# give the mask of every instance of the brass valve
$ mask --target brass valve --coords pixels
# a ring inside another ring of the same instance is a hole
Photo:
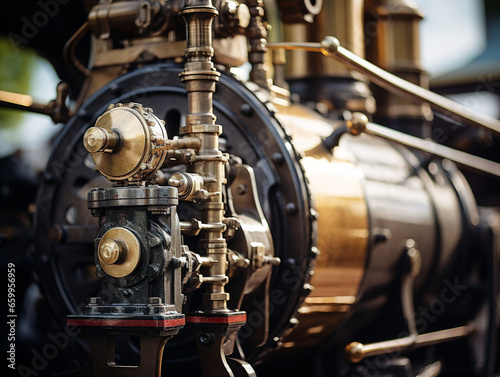
[[[156,117],[151,109],[135,103],[111,105],[105,113],[97,119],[95,126],[88,129],[85,133],[83,138],[84,146],[91,155],[97,170],[109,180],[114,181],[126,180],[130,182],[148,180],[162,166],[167,154],[166,148],[160,149],[167,141],[167,136],[163,121]]]

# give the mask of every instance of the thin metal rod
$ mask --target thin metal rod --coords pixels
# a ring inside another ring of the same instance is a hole
[[[346,356],[353,362],[358,362],[362,360],[366,357],[395,352],[401,352],[411,348],[417,348],[432,345],[449,341],[468,336],[474,331],[476,327],[474,323],[468,325],[414,336],[410,336],[398,339],[389,340],[370,344],[363,344],[356,342],[350,343],[346,348]]]
[[[40,104],[35,102],[31,96],[27,95],[4,91],[0,90],[0,106],[3,107],[20,110],[47,115],[50,115],[50,109],[47,108],[47,105]]]
[[[404,96],[416,102],[425,102],[429,104],[432,109],[460,123],[477,127],[484,127],[500,134],[500,121],[496,119],[467,108],[445,97],[432,92],[398,77],[365,60],[346,49],[342,47],[336,38],[330,36],[325,38],[319,43],[271,43],[267,44],[267,49],[273,49],[280,48],[292,50],[302,50],[320,52],[336,60],[346,66],[367,76],[372,82],[381,87],[390,91]]]
[[[267,43],[266,46],[269,49],[276,49],[297,50],[301,50],[313,52],[321,52],[322,49],[320,43],[308,42],[276,42],[272,43]]]
[[[483,158],[460,151],[434,142],[428,139],[426,140],[419,138],[379,125],[372,123],[368,123],[364,132],[382,137],[394,141],[412,148],[418,149],[450,160],[467,167],[500,177],[500,164]]]

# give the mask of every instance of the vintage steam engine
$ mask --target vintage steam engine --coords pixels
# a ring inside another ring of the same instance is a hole
[[[65,62],[54,60],[63,79],[58,100],[43,110],[66,123],[55,143],[38,191],[34,221],[34,251],[32,256],[54,323],[79,330],[59,359],[54,361],[54,371],[69,376],[269,376],[273,374],[327,376],[491,376],[498,371],[498,216],[495,210],[478,206],[471,187],[456,165],[476,169],[498,185],[499,164],[431,141],[435,113],[471,129],[482,128],[497,142],[500,122],[468,110],[426,89],[428,79],[419,62],[418,24],[423,15],[411,1],[401,0],[104,0],[58,5],[66,21],[60,25],[67,42],[64,47]],[[68,111],[64,96],[68,88],[75,103]]]

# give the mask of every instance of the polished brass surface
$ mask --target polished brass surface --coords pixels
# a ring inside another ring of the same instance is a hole
[[[157,145],[163,145],[167,137],[163,125],[159,119],[153,115],[151,110],[135,104],[113,106],[96,120],[96,127],[92,127],[84,134],[84,145],[91,155],[97,169],[109,180],[141,181],[152,175],[156,170],[160,168],[166,156],[166,151],[156,151]]]
[[[111,240],[107,240],[99,245],[98,253],[101,263],[108,265],[116,263],[121,256],[123,254],[127,252],[126,246],[120,246],[120,241]]]
[[[99,243],[98,248],[98,254],[102,269],[109,275],[118,278],[127,276],[135,270],[140,261],[141,249],[139,242],[135,235],[130,230],[119,227],[111,229],[104,234]]]
[[[184,173],[175,173],[168,179],[168,184],[172,186],[177,187],[178,191],[179,198],[183,200],[200,200],[207,199],[208,195],[207,191],[203,190],[203,179],[200,175],[196,174]]]
[[[357,112],[353,112],[352,115],[351,119],[349,119],[346,123],[346,125],[349,130],[351,134],[356,135],[363,133],[366,129],[369,120],[365,114]]]
[[[370,26],[369,35],[366,36],[366,59],[390,71],[398,70],[399,68],[421,70],[420,55],[419,28],[419,23],[423,18],[423,14],[415,5],[414,1],[400,0],[367,0],[365,3],[365,13]]]
[[[311,284],[314,288],[299,309],[297,328],[283,340],[283,347],[306,347],[318,344],[333,331],[354,303],[364,274],[368,249],[369,235],[367,207],[362,184],[363,176],[350,160],[350,156],[342,145],[336,148],[334,156],[324,148],[317,148],[321,143],[321,138],[329,135],[333,130],[333,124],[327,121],[316,113],[300,105],[295,104],[281,111],[279,118],[293,134],[296,148],[304,155],[302,162],[310,183],[310,189],[315,201],[315,206],[318,213],[318,234],[317,247],[319,251],[314,274],[311,279]]]

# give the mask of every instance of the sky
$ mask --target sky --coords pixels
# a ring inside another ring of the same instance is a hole
[[[461,67],[467,63],[482,52],[486,44],[486,35],[484,23],[483,2],[478,0],[414,0],[418,7],[425,13],[424,20],[420,23],[421,31],[422,66],[433,76],[437,76]]]

